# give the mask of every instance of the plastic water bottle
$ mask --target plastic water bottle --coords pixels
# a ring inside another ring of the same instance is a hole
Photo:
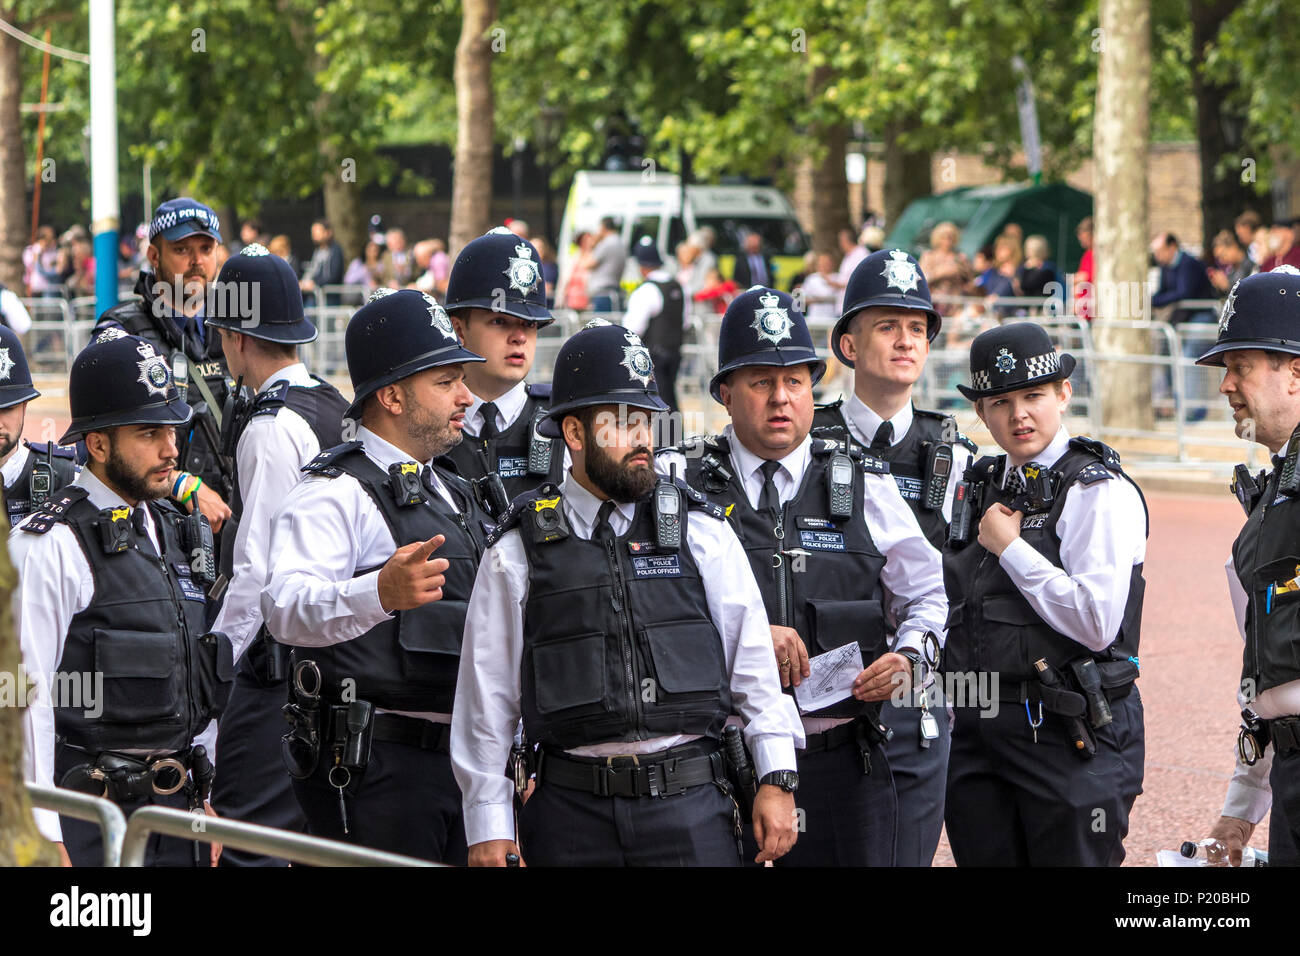
[[[1219,841],[1209,838],[1198,842],[1186,841],[1181,845],[1180,854],[1187,859],[1198,859],[1201,865],[1226,865],[1226,847]],[[1260,851],[1248,846],[1243,849],[1241,867],[1267,866],[1268,857],[1266,851]]]

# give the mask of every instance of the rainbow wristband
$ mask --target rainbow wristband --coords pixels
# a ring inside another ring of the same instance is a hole
[[[202,484],[202,479],[187,473],[185,476],[180,493],[173,496],[181,503],[188,502]]]
[[[171,488],[171,497],[178,499],[185,483],[187,479],[191,477],[190,473],[183,471],[178,471],[177,476]]]

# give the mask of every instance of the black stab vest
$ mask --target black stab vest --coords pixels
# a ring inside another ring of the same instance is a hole
[[[1270,474],[1259,499],[1252,508],[1245,524],[1234,543],[1232,553],[1236,572],[1248,599],[1245,619],[1246,639],[1243,655],[1242,682],[1246,696],[1252,699],[1264,691],[1300,678],[1300,591],[1277,591],[1275,587],[1295,579],[1300,572],[1300,497],[1280,494],[1278,488],[1281,470],[1280,465]]]
[[[397,504],[388,474],[364,454],[361,443],[352,441],[324,451],[302,471],[332,477],[347,473],[357,480],[379,509],[398,547],[443,534],[446,540],[435,555],[449,561],[442,599],[418,608],[402,611],[356,638],[326,647],[295,649],[295,659],[313,658],[322,673],[322,695],[337,701],[345,696],[368,701],[383,709],[451,713],[466,612],[484,543],[487,518],[475,504],[470,490],[460,478],[438,468],[438,477],[462,503],[462,511],[454,511],[441,496],[422,487],[422,502],[407,507]],[[376,567],[356,568],[354,577],[374,571]]]
[[[688,520],[714,520],[696,509],[712,507],[687,500],[680,550],[664,552],[656,549],[653,510],[649,497],[638,502],[629,531],[608,544],[571,534],[559,541],[543,542],[535,530],[535,517],[547,508],[563,508],[558,488],[548,485],[512,504],[512,515],[497,532],[518,526],[528,564],[528,596],[523,612],[522,709],[527,738],[547,746],[563,748],[680,734],[718,738],[732,705],[722,640],[710,616],[704,586],[686,540]]]
[[[472,480],[483,477],[486,473],[482,456],[486,456],[488,468],[498,472],[510,500],[537,487],[545,481],[557,484],[563,479],[564,445],[563,439],[548,439],[534,434],[536,422],[549,407],[550,385],[530,385],[526,386],[527,398],[523,409],[514,421],[494,439],[485,439],[465,434],[461,442],[443,456],[461,477]],[[549,447],[549,463],[544,471],[530,470],[530,452],[534,441],[546,442]]]
[[[290,384],[283,381],[256,396],[246,420],[237,424],[236,446],[243,431],[252,419],[262,416],[274,417],[281,408],[287,407],[303,418],[311,429],[322,451],[342,444],[342,418],[350,404],[334,386],[312,374],[317,384],[310,387]],[[230,505],[237,518],[242,516],[244,504],[236,470],[235,492]]]
[[[922,505],[922,494],[928,445],[947,442],[965,445],[973,454],[977,450],[975,444],[958,432],[954,418],[942,414],[913,408],[913,422],[903,439],[878,454],[891,465],[890,469],[902,496],[913,512],[926,538],[938,549],[944,548],[948,531],[942,508],[930,509]],[[841,400],[817,407],[814,416],[813,427],[818,434],[827,434],[842,440],[847,437],[849,441],[871,454],[877,454],[857,440],[848,427]]]
[[[1128,596],[1118,636],[1100,655],[1050,627],[1030,605],[995,556],[978,544],[972,531],[972,542],[960,550],[947,550],[944,555],[945,581],[950,607],[943,668],[950,672],[997,672],[1002,684],[1040,679],[1033,662],[1043,658],[1064,675],[1069,663],[1090,656],[1100,662],[1137,658],[1145,583],[1141,564],[1132,567]],[[1050,509],[1026,512],[1020,536],[1055,566],[1063,569],[1057,525],[1071,487],[1101,480],[1129,480],[1146,506],[1139,487],[1120,468],[1118,456],[1106,446],[1080,438],[1073,438],[1065,454],[1052,468],[1062,476]],[[995,484],[1005,464],[1005,456],[983,458],[967,469],[966,480],[986,483],[980,514],[996,501],[1025,512],[1025,497],[1012,497]]]
[[[683,322],[686,309],[685,295],[682,285],[675,280],[669,279],[664,281],[646,280],[660,288],[663,300],[663,307],[660,312],[651,318],[645,331],[641,338],[647,348],[665,352],[674,353],[680,350],[683,338]]]
[[[91,505],[83,488],[75,486],[66,490],[22,526],[27,533],[46,533],[60,521],[72,529],[91,568],[95,592],[87,608],[73,616],[54,680],[63,687],[86,686],[86,676],[103,681],[98,709],[56,691],[55,724],[57,735],[67,744],[92,756],[104,751],[141,750],[160,753],[182,751],[222,708],[233,676],[230,641],[220,638],[205,640],[205,604],[203,586],[190,576],[190,556],[185,552],[177,529],[183,517],[168,504],[147,504],[163,545],[163,556],[156,555],[148,538],[131,529],[129,550],[106,554],[99,531],[100,512]]]
[[[723,508],[742,543],[763,598],[770,623],[794,628],[805,642],[810,657],[827,652],[857,640],[866,667],[886,651],[886,626],[883,589],[879,579],[886,560],[873,540],[863,514],[863,460],[870,462],[871,470],[884,474],[887,468],[877,459],[860,459],[854,471],[854,515],[847,520],[829,517],[829,460],[837,447],[834,441],[813,438],[810,464],[795,495],[782,506],[780,532],[770,516],[751,507],[724,435],[703,440],[703,454],[688,446],[680,449],[687,457],[686,481]],[[831,717],[878,716],[881,703],[864,703],[850,698],[806,716]],[[727,477],[711,466],[710,454],[725,465]]]
[[[33,444],[24,442],[29,451],[25,466],[13,483],[4,487],[4,496],[11,527],[16,526],[35,510],[31,497],[31,481],[37,461],[45,461],[46,443]],[[74,449],[56,446],[49,460],[51,466],[50,501],[54,498],[61,489],[71,484],[77,473]]]

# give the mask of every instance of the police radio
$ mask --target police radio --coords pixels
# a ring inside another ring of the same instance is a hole
[[[500,475],[491,469],[485,452],[480,449],[477,454],[485,473],[482,477],[471,480],[471,484],[480,505],[494,520],[498,520],[508,508],[510,502]]]
[[[947,544],[952,547],[959,548],[969,543],[973,517],[977,509],[976,494],[977,484],[963,479],[955,486],[951,520],[948,533]]]
[[[1297,467],[1297,460],[1300,456],[1300,441],[1293,437],[1282,465],[1277,490],[1279,494],[1294,496],[1300,494],[1300,474]]]
[[[926,443],[923,484],[921,506],[928,510],[938,510],[942,508],[947,486],[947,482],[953,466],[954,457],[951,445],[942,442]]]
[[[192,562],[191,571],[193,578],[206,584],[212,584],[217,578],[214,540],[209,522],[203,514],[197,509],[182,520],[182,539],[184,547]]]
[[[655,484],[654,505],[656,548],[661,551],[675,551],[681,548],[681,491],[672,480],[661,477]],[[672,470],[675,479],[675,465]]]
[[[1262,492],[1260,485],[1252,475],[1246,464],[1237,464],[1234,469],[1233,477],[1230,483],[1230,489],[1249,517]]]
[[[174,350],[171,356],[171,366],[174,383],[181,401],[187,401],[189,370],[188,358],[183,349]]]
[[[527,471],[533,475],[545,475],[549,473],[552,451],[552,440],[540,434],[537,429],[540,422],[545,416],[545,412],[539,408],[533,419],[530,441]]]
[[[54,473],[52,461],[53,443],[47,443],[44,458],[35,460],[29,480],[29,499],[34,510],[44,506],[50,499],[52,494]]]
[[[853,515],[853,480],[854,464],[848,454],[837,452],[831,456],[829,466],[829,513],[832,518],[846,519]]]

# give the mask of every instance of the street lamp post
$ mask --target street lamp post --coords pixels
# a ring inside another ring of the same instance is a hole
[[[96,266],[96,317],[117,303],[118,289],[117,265],[119,216],[118,157],[115,79],[115,19],[114,0],[89,0],[90,63],[92,228]]]

